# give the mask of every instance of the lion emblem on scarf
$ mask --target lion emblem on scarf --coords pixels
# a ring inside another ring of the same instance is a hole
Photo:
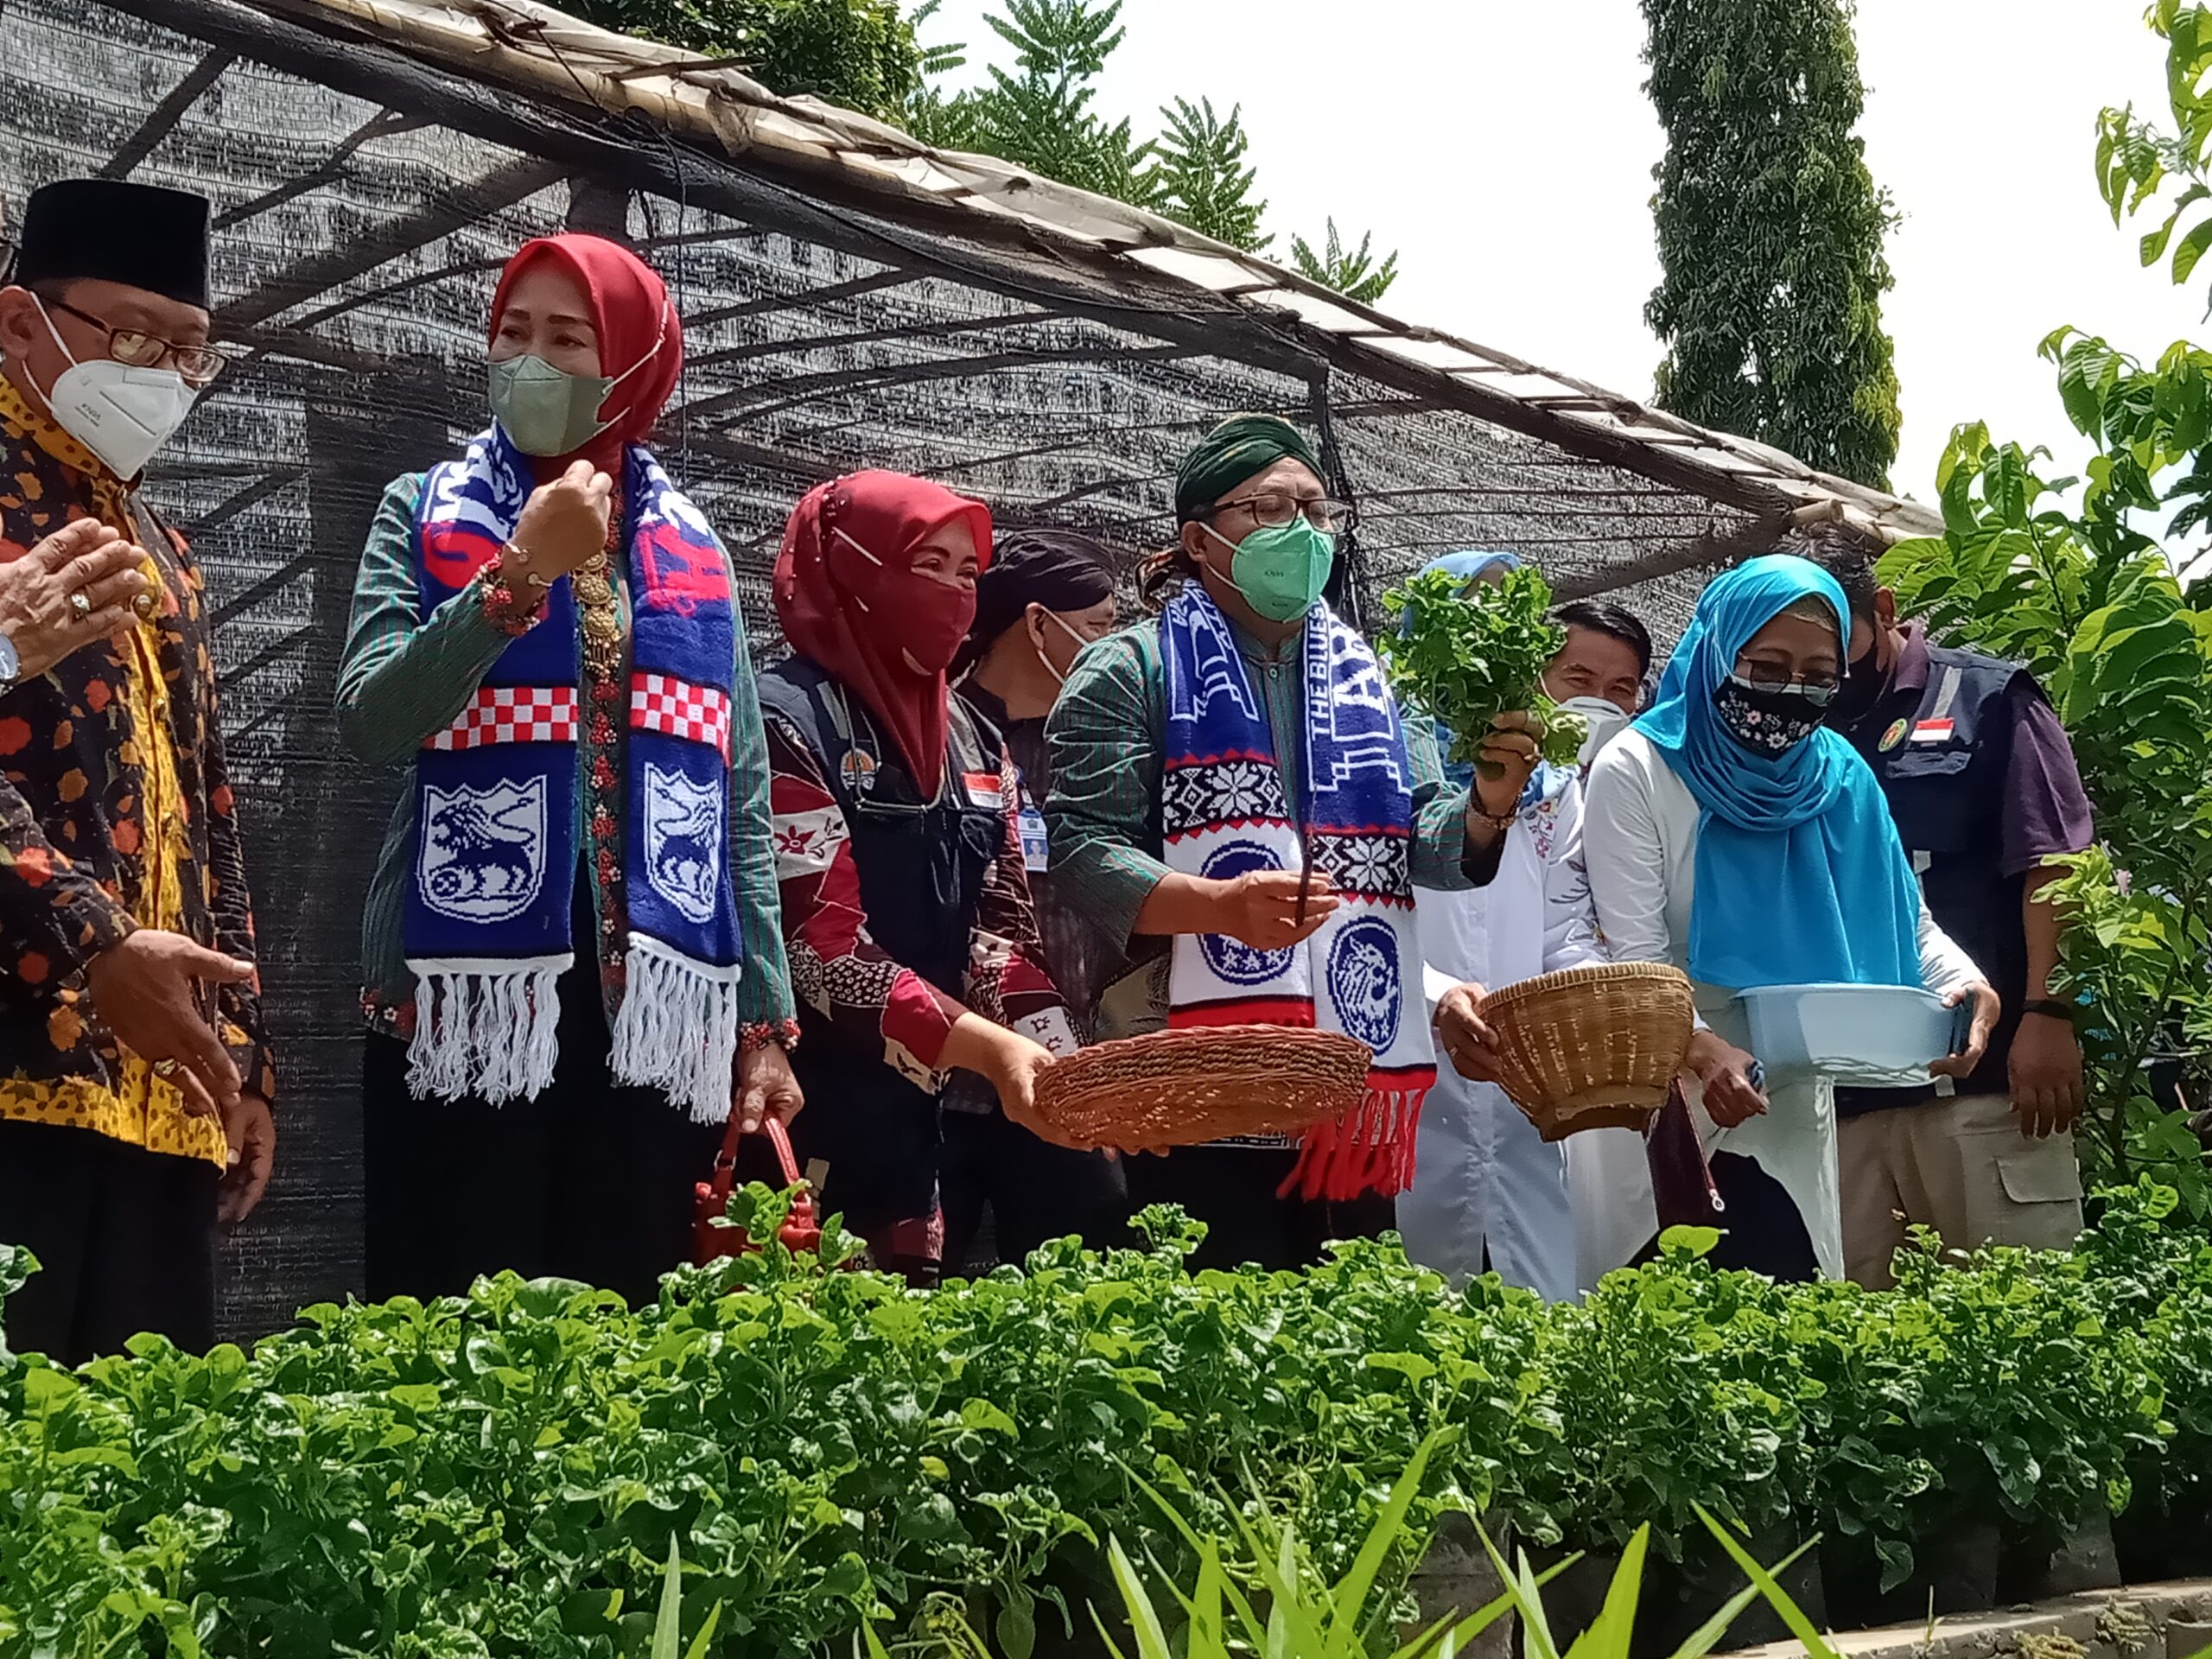
[[[714,918],[725,835],[725,793],[719,783],[696,783],[680,770],[667,770],[650,763],[645,767],[646,875],[653,889],[688,921],[703,926]]]
[[[1389,922],[1371,915],[1351,921],[1338,931],[1329,950],[1325,971],[1330,995],[1343,1030],[1379,1055],[1389,1049],[1397,1034],[1402,1007],[1402,988],[1396,933]]]
[[[482,790],[461,785],[450,791],[425,787],[417,886],[426,907],[441,915],[467,922],[495,923],[513,919],[535,902],[542,885],[545,841],[544,779],[535,776],[519,783],[502,779]]]

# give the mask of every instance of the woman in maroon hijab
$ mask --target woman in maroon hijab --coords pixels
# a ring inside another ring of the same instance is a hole
[[[798,1153],[823,1183],[824,1204],[870,1243],[880,1264],[925,1283],[937,1277],[943,1239],[937,1200],[940,1090],[954,1068],[976,1072],[993,1086],[1009,1117],[1035,1129],[1033,1090],[1038,1071],[1075,1046],[1065,1007],[1044,969],[1019,838],[1019,780],[1001,742],[950,692],[946,674],[974,620],[976,579],[991,556],[988,510],[928,481],[887,472],[861,472],[811,490],[789,519],[775,572],[776,609],[795,655],[761,676],[784,925],[804,1037],[792,1058],[810,1108],[792,1127]]]

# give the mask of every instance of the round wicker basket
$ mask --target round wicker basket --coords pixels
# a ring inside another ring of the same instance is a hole
[[[1075,1142],[1131,1153],[1197,1144],[1230,1136],[1298,1134],[1354,1109],[1363,1098],[1371,1051],[1350,1036],[1267,1025],[1167,1029],[1084,1048],[1045,1070],[1038,1077],[1034,1104],[1040,1116]]]
[[[1679,969],[1660,964],[1625,963],[1582,967],[1529,979],[1491,992],[1483,1004],[1482,1016],[1498,1035],[1498,1084],[1550,1142],[1593,1127],[1645,1127],[1683,1065],[1694,1029],[1694,1004],[1689,982]]]

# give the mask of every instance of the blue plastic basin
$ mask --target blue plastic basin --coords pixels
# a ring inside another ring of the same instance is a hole
[[[1941,997],[1920,988],[1841,984],[1813,984],[1755,988],[1738,993],[1749,1022],[1751,1051],[1770,1075],[1819,1073],[1847,1085],[1905,1086],[1929,1082],[1929,1064],[1963,1050],[1971,1029],[1972,1002],[1947,1009]]]

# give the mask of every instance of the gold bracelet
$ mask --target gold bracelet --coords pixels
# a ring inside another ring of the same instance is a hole
[[[531,566],[532,562],[527,550],[510,540],[502,547],[502,565],[511,569],[518,564],[522,569],[523,578],[531,588],[541,590],[550,588],[553,580],[540,575]]]

